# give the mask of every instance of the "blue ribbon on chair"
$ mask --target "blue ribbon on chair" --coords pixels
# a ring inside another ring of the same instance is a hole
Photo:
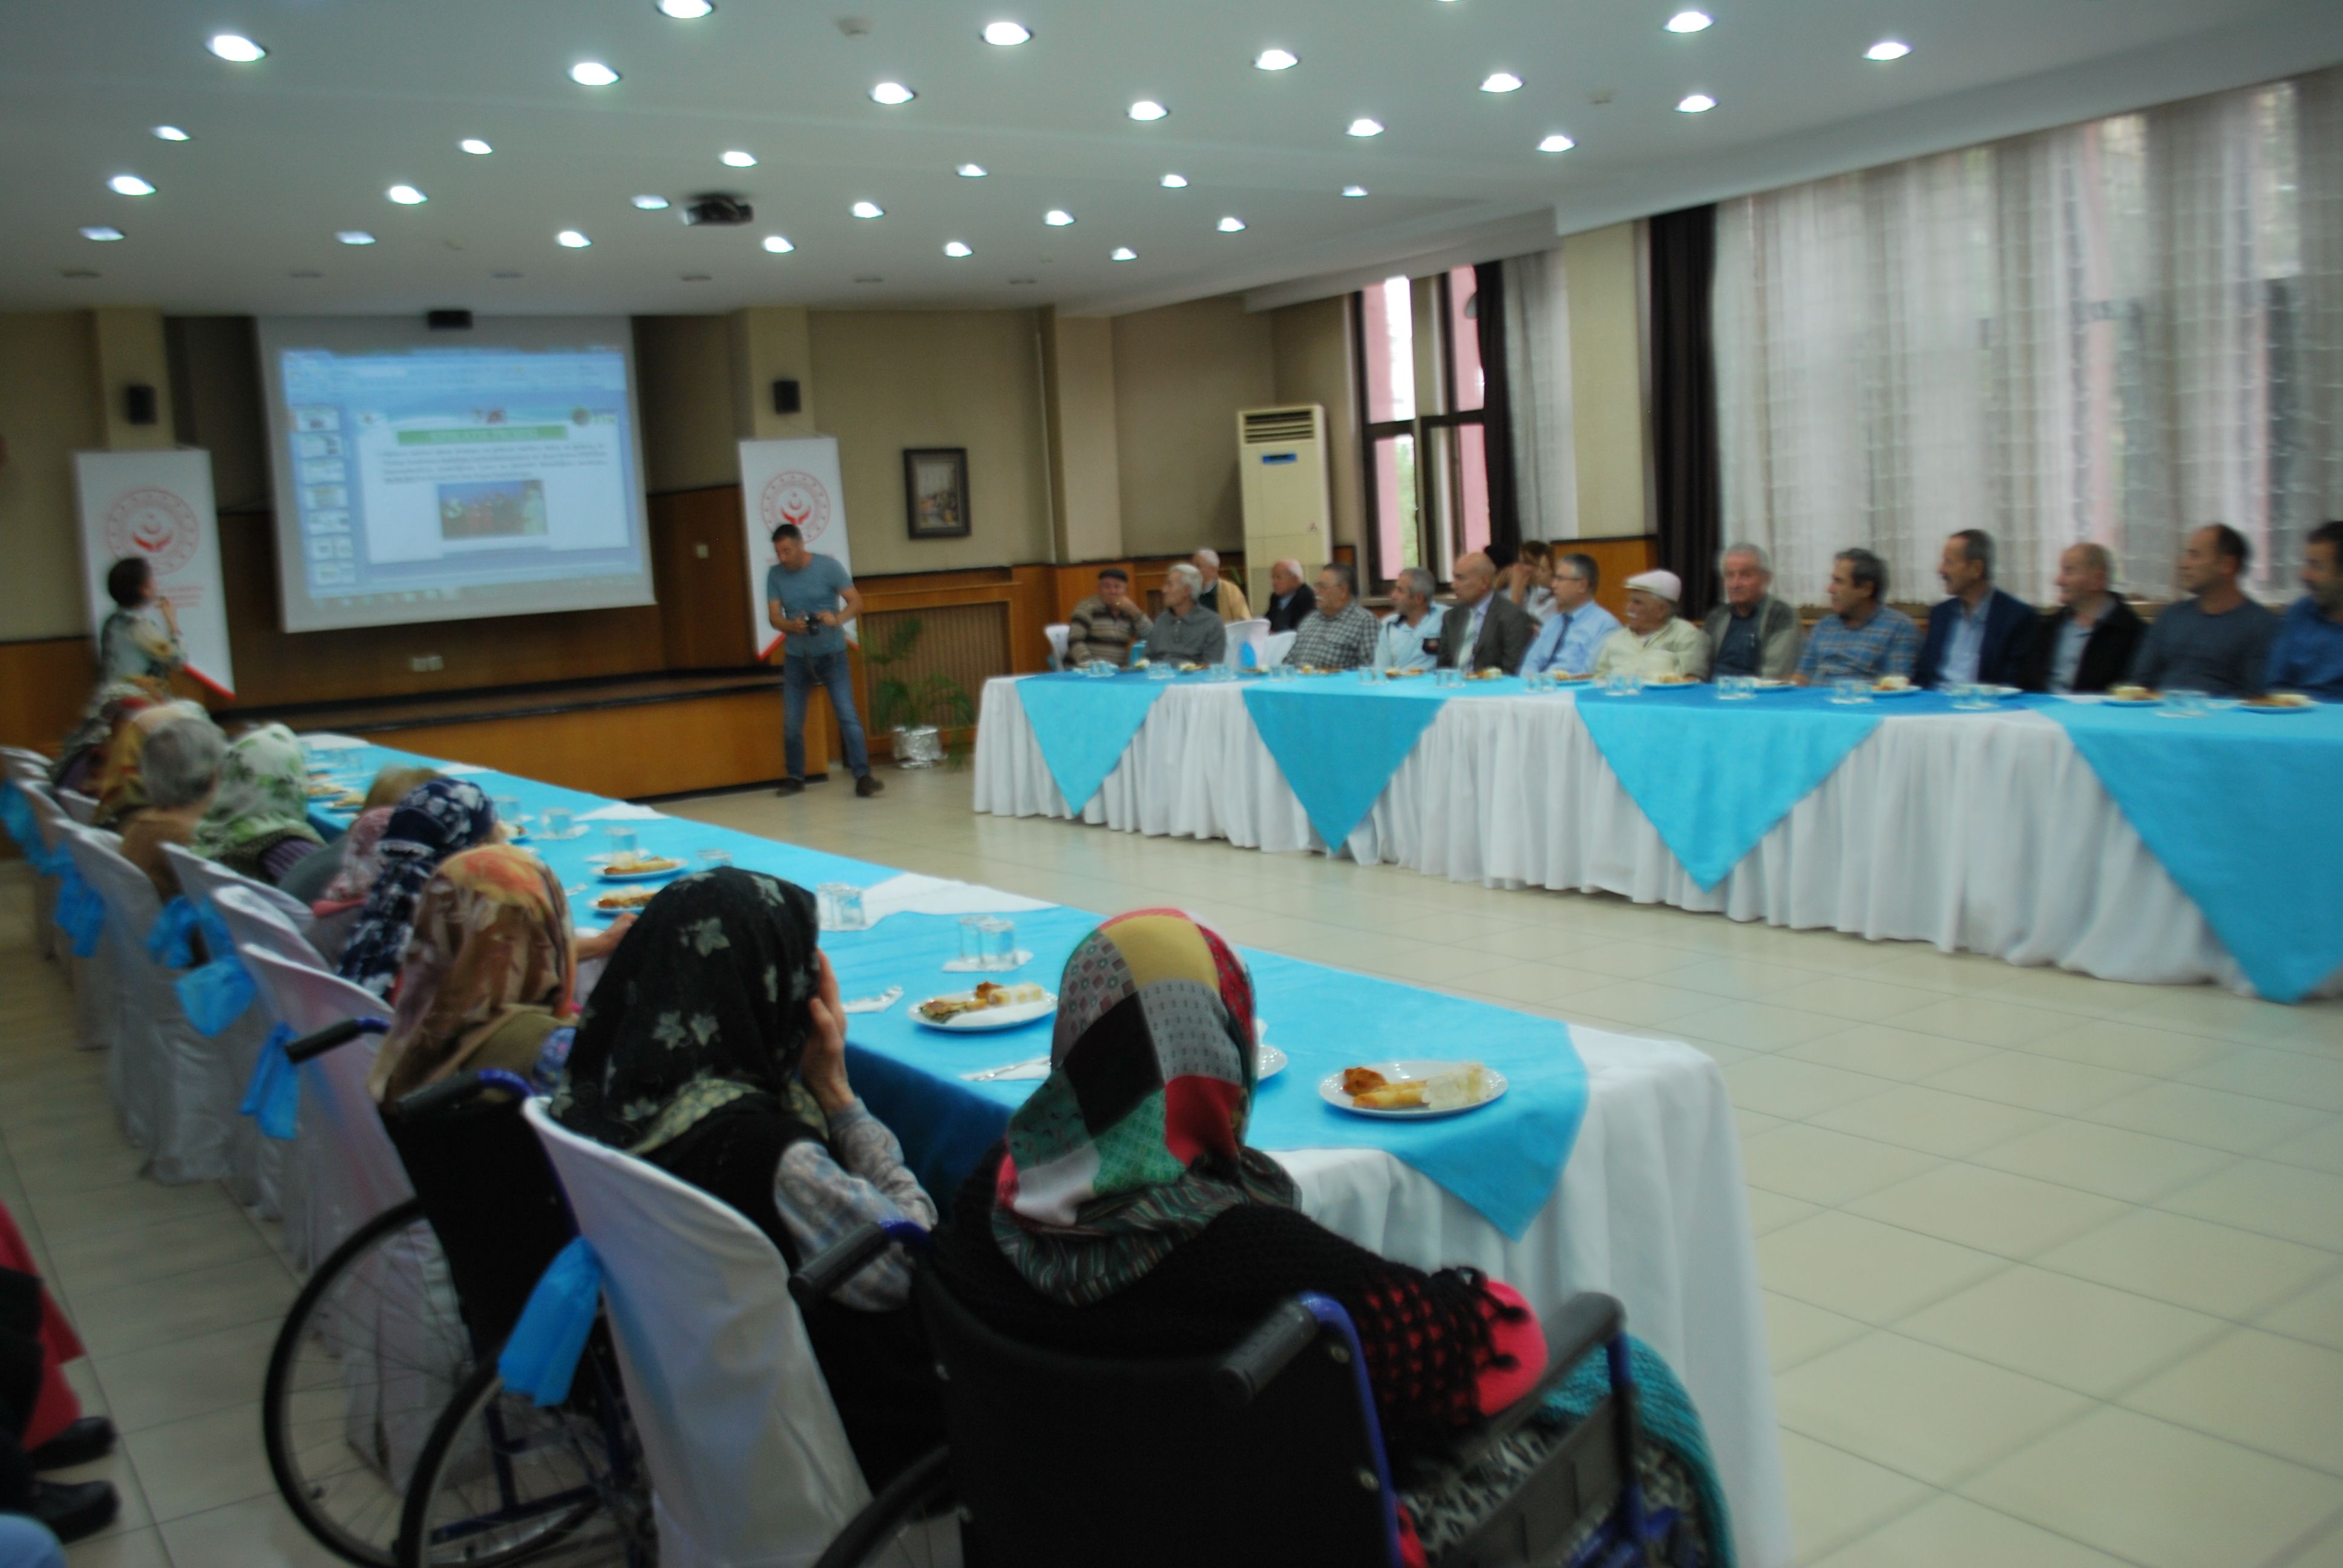
[[[194,960],[192,937],[198,925],[197,910],[186,896],[176,896],[162,909],[146,940],[146,950],[155,961],[171,969],[186,969]]]
[[[216,1037],[240,1018],[256,995],[256,983],[237,957],[231,933],[215,910],[206,903],[196,905],[196,919],[211,961],[180,977],[175,983],[184,1011],[199,1032],[207,1038]]]
[[[68,855],[61,852],[55,859],[64,862],[58,896],[53,918],[56,925],[69,936],[73,953],[84,959],[95,955],[104,929],[106,910],[102,897],[82,879]]]
[[[239,1113],[255,1117],[263,1134],[276,1141],[293,1141],[297,1132],[299,1085],[298,1075],[286,1050],[296,1036],[290,1026],[281,1021],[276,1024],[265,1040],[246,1093],[239,1106]]]
[[[603,1269],[591,1244],[582,1236],[572,1240],[547,1268],[499,1353],[498,1371],[506,1386],[527,1394],[540,1407],[557,1404],[568,1397],[578,1360],[599,1309]]]

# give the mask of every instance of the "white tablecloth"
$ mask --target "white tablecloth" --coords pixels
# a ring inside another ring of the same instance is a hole
[[[1298,1180],[1304,1211],[1340,1234],[1384,1256],[1424,1268],[1470,1264],[1520,1289],[1542,1316],[1575,1291],[1599,1290],[1623,1302],[1628,1327],[1674,1366],[1700,1412],[1731,1510],[1739,1560],[1751,1568],[1781,1568],[1791,1562],[1792,1547],[1766,1339],[1735,1123],[1721,1074],[1710,1058],[1683,1044],[1616,1035],[1574,1024],[1571,1035],[1591,1079],[1585,1118],[1556,1191],[1519,1241],[1511,1241],[1475,1211],[1388,1153],[1359,1149],[1279,1151],[1275,1156]]]
[[[1880,727],[1712,890],[1697,887],[1619,782],[1576,714],[1576,694],[1452,699],[1429,727],[1346,846],[1357,859],[1502,887],[1597,891],[1785,926],[1931,943],[2121,980],[2250,987],[2200,913],[2145,846],[2059,725],[2033,711],[1884,717]],[[1273,851],[1323,848],[1244,709],[1242,686],[1179,683],[1165,691],[1081,819],[1124,830],[1210,838]],[[1006,816],[1070,816],[1025,717],[1015,678],[995,678],[985,686],[975,762],[975,809]],[[2343,990],[2340,972],[2317,994]]]

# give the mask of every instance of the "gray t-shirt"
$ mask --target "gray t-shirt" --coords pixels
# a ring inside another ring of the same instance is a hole
[[[804,568],[792,573],[777,563],[769,568],[766,578],[767,602],[779,601],[784,618],[791,619],[840,609],[840,591],[853,583],[850,571],[833,558],[812,553]],[[784,648],[785,657],[810,657],[842,652],[847,645],[842,628],[832,626],[788,634]]]
[[[2281,619],[2275,612],[2249,598],[2224,615],[2207,615],[2192,597],[2162,608],[2136,649],[2127,678],[2129,682],[2162,690],[2198,690],[2216,696],[2258,696],[2263,691],[2269,648]]]

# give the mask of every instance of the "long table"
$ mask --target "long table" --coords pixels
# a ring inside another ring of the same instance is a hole
[[[2038,708],[2016,703],[1993,713],[1905,713],[1883,702],[1876,731],[1799,801],[1722,880],[1704,888],[1688,872],[1607,763],[1577,709],[1594,694],[1522,693],[1509,682],[1504,695],[1463,695],[1442,707],[1342,848],[1363,864],[1392,862],[1431,875],[1500,887],[1602,892],[1776,925],[1916,941],[2121,980],[2250,987],[2231,953],[2128,821],[2061,725]],[[1125,831],[1218,839],[1272,852],[1327,849],[1248,713],[1242,684],[1182,680],[1166,685],[1119,761],[1079,813],[1070,811],[1028,719],[1016,677],[986,684],[975,757],[974,809],[999,815],[1070,818]],[[2314,995],[2343,990],[2340,970],[2311,989]]]
[[[1295,1178],[1306,1212],[1355,1242],[1417,1267],[1469,1264],[1515,1285],[1542,1314],[1580,1290],[1603,1290],[1624,1302],[1630,1328],[1674,1365],[1701,1412],[1731,1507],[1741,1560],[1762,1568],[1781,1568],[1792,1560],[1786,1497],[1737,1131],[1722,1077],[1710,1059],[1687,1046],[1571,1026],[1568,1038],[1585,1070],[1584,1111],[1561,1177],[1515,1235],[1391,1151],[1327,1136],[1262,1141]],[[957,951],[956,921],[900,913],[864,931],[823,935],[849,999],[900,984],[905,998],[883,1012],[850,1016],[850,1072],[868,1104],[900,1132],[909,1161],[942,1197],[1034,1086],[1029,1082],[964,1083],[957,1072],[1047,1051],[1046,1022],[970,1040],[915,1029],[904,1015],[916,1000],[968,983],[940,969]],[[1290,1126],[1328,1066],[1362,1059],[1359,1020],[1324,1003],[1327,992],[1382,984],[1271,954],[1247,952],[1257,977],[1258,1008],[1292,1065],[1262,1087],[1257,1126]],[[690,857],[709,849],[809,887],[834,879],[869,888],[895,874],[890,869],[674,817],[631,819],[644,849]],[[1036,960],[1021,976],[1049,980],[1086,919],[1056,908],[1012,916]],[[1419,993],[1448,1038],[1465,1040],[1520,1030],[1524,1016],[1462,999]],[[570,888],[581,922],[595,888],[587,856],[604,848],[598,822],[568,841],[528,840]],[[469,776],[490,794],[514,796],[529,814],[558,805],[581,815],[612,803],[524,779],[478,769]],[[437,761],[364,745],[315,753],[354,782],[386,765]],[[317,813],[329,829],[347,819]]]

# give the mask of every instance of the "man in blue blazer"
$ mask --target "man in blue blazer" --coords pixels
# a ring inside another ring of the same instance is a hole
[[[1968,529],[1952,535],[1946,542],[1938,573],[1950,597],[1931,608],[1925,640],[1911,676],[1916,685],[1932,687],[1976,682],[2022,687],[2029,666],[2040,619],[2031,606],[1993,586],[1994,539],[1983,530]]]

